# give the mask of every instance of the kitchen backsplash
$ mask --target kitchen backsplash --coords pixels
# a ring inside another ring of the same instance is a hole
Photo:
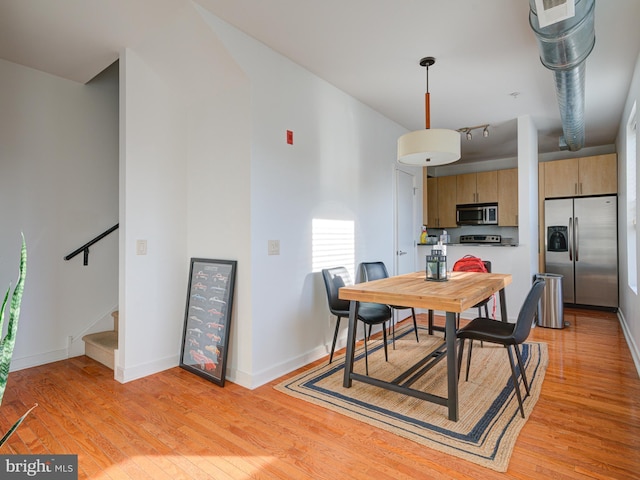
[[[450,243],[454,244],[459,243],[460,237],[462,235],[500,235],[504,240],[509,239],[509,243],[518,244],[518,227],[481,226],[463,226],[459,227],[446,229],[447,233],[450,237]],[[427,231],[428,235],[435,235],[439,237],[443,230],[438,228],[429,228]],[[418,232],[417,240],[419,241],[419,234]]]

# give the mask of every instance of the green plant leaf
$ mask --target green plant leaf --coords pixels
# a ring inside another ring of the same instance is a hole
[[[32,410],[38,406],[38,403],[35,403],[23,416],[18,419],[14,424],[0,440],[0,446],[1,448],[11,436],[17,429],[24,420]]]
[[[27,253],[24,235],[22,235],[22,241],[21,256],[18,281],[11,297],[9,316],[9,321],[6,335],[0,342],[0,405],[1,405],[7,382],[13,352],[15,344],[19,318],[22,297],[24,289],[24,284],[26,273]],[[8,299],[11,287],[9,286],[0,311],[0,335],[4,325],[5,309]]]

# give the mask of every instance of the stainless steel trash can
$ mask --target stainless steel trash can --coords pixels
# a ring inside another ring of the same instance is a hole
[[[562,282],[563,276],[558,274],[545,273],[535,274],[535,280],[540,279],[545,279],[545,285],[541,299],[538,305],[538,309],[537,313],[538,319],[537,324],[542,327],[561,329],[565,327],[564,316],[563,299]]]

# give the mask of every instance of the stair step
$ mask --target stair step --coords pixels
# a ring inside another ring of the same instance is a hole
[[[85,343],[85,355],[95,360],[112,369],[114,369],[114,350],[118,348],[118,331],[106,331],[86,335],[82,338]]]

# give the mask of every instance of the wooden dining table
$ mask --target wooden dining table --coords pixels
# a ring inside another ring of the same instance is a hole
[[[512,282],[511,274],[466,272],[451,272],[446,281],[431,281],[425,279],[425,272],[421,271],[343,287],[339,291],[339,299],[350,300],[350,310],[343,386],[350,389],[353,379],[448,407],[448,418],[453,421],[458,421],[458,373],[456,323],[457,315],[471,308],[476,304],[498,292],[502,321],[508,321],[504,288]],[[384,381],[371,376],[355,373],[353,369],[356,333],[357,313],[359,302],[368,302],[433,310],[446,312],[445,339],[439,347],[428,352],[409,369],[400,373],[393,381]],[[446,398],[415,389],[411,385],[446,356],[448,386]]]

